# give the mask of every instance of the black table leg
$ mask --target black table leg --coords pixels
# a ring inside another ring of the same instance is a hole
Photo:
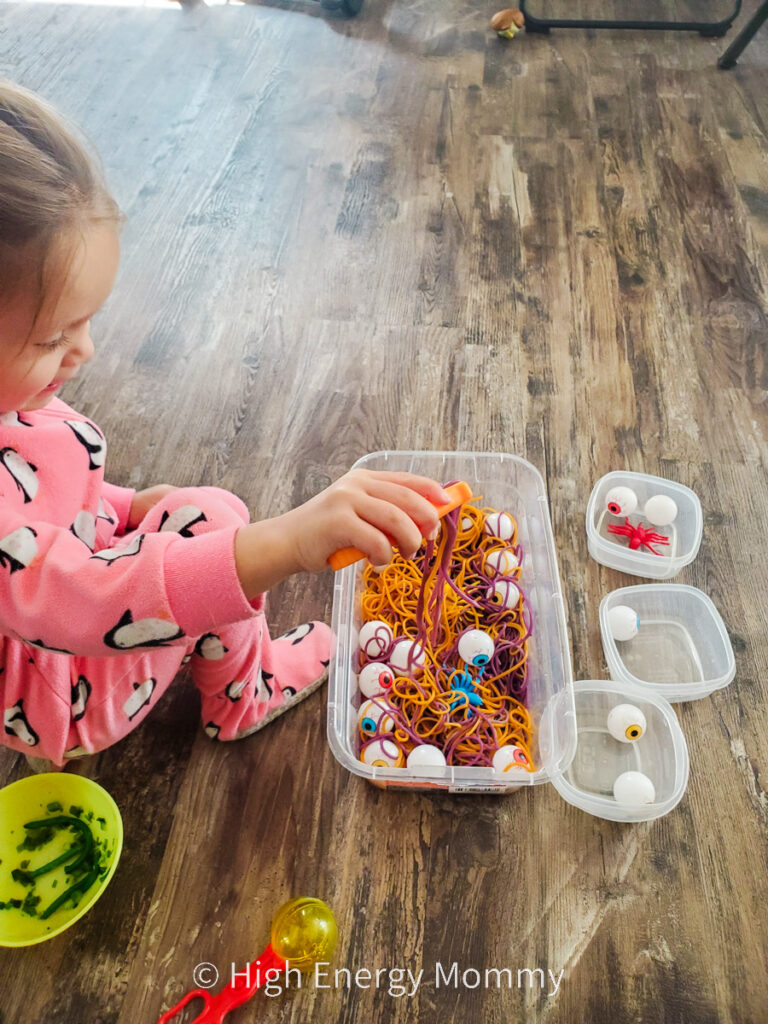
[[[764,1],[743,29],[723,54],[718,61],[718,66],[724,70],[735,66],[737,59],[768,17],[768,0]]]

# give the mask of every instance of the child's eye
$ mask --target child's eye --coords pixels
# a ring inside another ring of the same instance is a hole
[[[38,346],[47,351],[52,351],[67,343],[69,339],[67,334],[63,332],[60,336],[47,343],[42,343]]]

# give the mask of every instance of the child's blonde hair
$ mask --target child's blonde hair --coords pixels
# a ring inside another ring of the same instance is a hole
[[[22,294],[31,297],[36,321],[48,299],[59,294],[65,283],[74,249],[71,243],[74,233],[96,221],[113,221],[118,225],[122,219],[118,205],[108,191],[100,165],[76,132],[54,108],[30,91],[0,77],[0,309],[12,303]]]

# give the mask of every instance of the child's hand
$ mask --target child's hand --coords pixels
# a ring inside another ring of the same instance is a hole
[[[355,547],[365,553],[375,566],[391,562],[393,544],[406,557],[412,557],[425,538],[437,529],[440,520],[434,504],[444,504],[450,497],[439,484],[428,478],[407,473],[353,470],[306,503],[279,518],[295,548],[299,570],[316,571],[326,567],[330,556],[341,547]]]
[[[151,508],[166,496],[179,488],[169,485],[158,485],[136,492],[131,505],[127,524],[129,529],[136,528]]]
[[[353,470],[303,505],[281,516],[242,527],[235,537],[235,557],[238,576],[245,595],[250,600],[288,576],[303,571],[318,571],[327,567],[329,557],[342,547],[357,547],[376,565],[383,565],[391,561],[393,544],[406,557],[412,557],[424,538],[435,533],[440,521],[435,506],[446,503],[450,497],[439,484],[428,478],[407,473]]]

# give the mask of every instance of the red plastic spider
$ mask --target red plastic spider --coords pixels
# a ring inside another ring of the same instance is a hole
[[[624,525],[607,525],[608,533],[627,536],[629,540],[629,548],[635,550],[641,547],[645,547],[657,556],[663,554],[650,546],[654,543],[668,545],[670,542],[668,538],[642,526],[642,524],[634,525],[630,522],[629,518],[625,518]]]

